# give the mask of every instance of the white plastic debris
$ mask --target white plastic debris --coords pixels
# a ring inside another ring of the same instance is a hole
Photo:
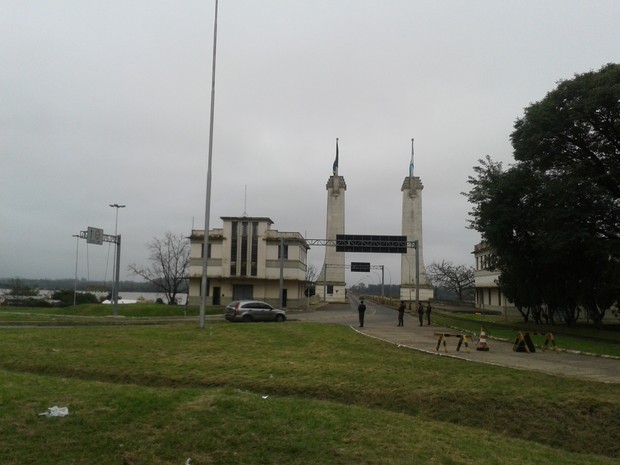
[[[270,396],[266,395],[263,395],[262,398],[264,400],[265,400]]]
[[[191,458],[188,458],[185,463],[185,465],[192,465],[192,461]]]
[[[63,417],[68,415],[69,413],[68,407],[62,407],[54,406],[49,408],[48,408],[47,412],[40,413],[39,416],[54,417]]]

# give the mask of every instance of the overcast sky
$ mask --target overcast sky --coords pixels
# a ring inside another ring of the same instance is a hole
[[[485,154],[508,165],[513,159],[509,136],[524,107],[543,98],[561,80],[620,60],[620,2],[616,0],[425,0],[219,0],[211,227],[222,227],[221,216],[270,216],[275,230],[300,232],[309,239],[325,238],[327,185],[335,155],[335,138],[340,138],[339,174],[346,179],[346,232],[352,234],[401,234],[402,183],[409,170],[411,138],[415,138],[415,173],[423,182],[424,264],[447,259],[455,264],[474,265],[472,251],[480,236],[466,227],[470,207],[461,192],[469,190],[467,178]],[[76,260],[76,234],[92,225],[114,234],[116,210],[108,204],[126,204],[119,212],[118,233],[122,235],[121,279],[130,278],[128,263],[148,264],[147,242],[168,232],[187,234],[204,226],[214,5],[214,0],[0,0],[0,277],[41,278],[73,278]],[[107,247],[79,242],[78,277],[96,280],[112,277],[112,254]],[[387,267],[385,282],[400,283],[400,257],[347,255],[347,261],[367,261]],[[365,275],[347,273],[348,284],[379,282],[378,270]],[[321,266],[325,250],[314,246],[309,253],[310,264]]]

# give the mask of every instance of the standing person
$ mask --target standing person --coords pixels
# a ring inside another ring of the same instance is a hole
[[[430,325],[431,323],[431,307],[430,300],[427,304],[426,309],[426,314],[427,324]]]
[[[398,309],[398,326],[404,326],[404,321],[405,303],[404,301],[401,301],[400,305]]]
[[[423,327],[423,323],[424,311],[423,305],[420,301],[417,309],[419,321],[419,325]]]
[[[359,326],[362,327],[364,326],[364,317],[366,309],[366,306],[364,302],[364,301],[363,297],[359,302],[358,308],[359,320]]]

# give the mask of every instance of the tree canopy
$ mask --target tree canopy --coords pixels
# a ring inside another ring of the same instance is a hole
[[[542,100],[527,107],[523,117],[517,120],[511,137],[516,163],[506,170],[487,156],[474,170],[475,175],[468,178],[472,188],[467,195],[472,205],[470,227],[479,231],[496,253],[494,265],[500,273],[499,283],[507,297],[527,316],[531,313],[536,320],[561,318],[569,325],[574,323],[584,308],[596,324],[600,324],[607,310],[617,303],[620,292],[620,65],[608,64],[598,71],[577,75],[571,80],[563,81]]]

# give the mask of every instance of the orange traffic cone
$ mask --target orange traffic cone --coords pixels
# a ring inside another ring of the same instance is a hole
[[[479,340],[477,345],[476,348],[477,351],[489,351],[489,347],[487,344],[486,337],[486,333],[483,327],[481,330]]]

